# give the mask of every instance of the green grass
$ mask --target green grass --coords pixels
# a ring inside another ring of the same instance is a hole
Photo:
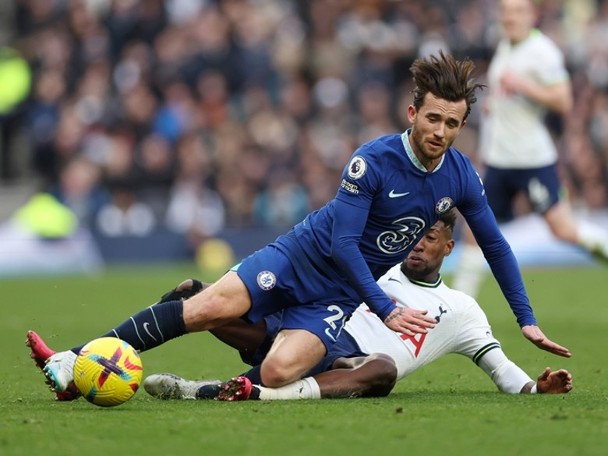
[[[82,400],[71,403],[54,402],[29,357],[24,342],[26,329],[37,329],[52,347],[63,349],[90,340],[148,304],[184,278],[199,275],[192,265],[171,266],[150,268],[116,268],[99,277],[64,277],[0,280],[0,344],[2,351],[0,370],[0,455],[11,455],[193,454],[214,455],[436,454],[547,455],[608,455],[608,358],[607,354],[608,314],[606,296],[608,273],[605,268],[527,270],[525,276],[538,320],[547,336],[571,349],[574,357],[564,360],[537,349],[520,335],[514,318],[491,279],[486,280],[480,300],[507,355],[535,378],[545,366],[567,368],[574,374],[574,390],[566,396],[512,396],[499,393],[492,382],[468,360],[453,354],[403,380],[388,398],[322,401],[221,403],[217,402],[175,402],[152,400],[142,389],[131,401],[112,409],[98,408]],[[181,338],[142,355],[145,374],[168,370],[192,378],[227,378],[246,369],[234,351],[205,333]]]

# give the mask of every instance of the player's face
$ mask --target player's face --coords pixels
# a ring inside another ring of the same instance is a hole
[[[536,17],[534,7],[531,0],[503,0],[500,2],[499,13],[500,21],[504,32],[507,38],[513,43],[519,42],[528,37],[529,34],[535,23]]]
[[[408,108],[408,119],[412,125],[411,139],[412,143],[412,148],[416,156],[427,170],[431,171],[438,165],[442,156],[452,144],[465,123],[464,119],[467,108],[465,99],[455,102],[448,101],[437,97],[428,92],[419,111],[412,104]]]
[[[451,231],[446,227],[442,221],[437,221],[430,229],[407,256],[404,264],[408,277],[412,279],[428,282],[434,282],[437,278],[444,258],[450,254],[454,246],[454,242],[452,238]]]

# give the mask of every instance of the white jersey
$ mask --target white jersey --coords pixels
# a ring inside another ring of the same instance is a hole
[[[449,353],[458,353],[466,356],[478,363],[484,354],[493,349],[500,348],[499,342],[493,337],[489,323],[484,313],[475,300],[462,292],[448,288],[441,280],[436,285],[412,282],[401,272],[399,264],[387,272],[378,282],[381,287],[397,305],[422,310],[428,310],[428,316],[435,317],[438,324],[426,334],[417,334],[415,338],[391,331],[364,303],[355,311],[344,328],[355,340],[363,352],[370,354],[379,352],[387,354],[395,360],[398,372],[398,381],[415,370]]]
[[[551,165],[557,161],[557,150],[545,123],[546,108],[518,94],[508,94],[501,88],[500,79],[504,71],[509,71],[545,86],[568,82],[569,76],[566,69],[562,52],[548,37],[535,28],[525,40],[514,45],[505,39],[500,42],[493,57],[488,71],[489,99],[489,112],[484,121],[490,123],[483,127],[487,134],[486,141],[482,146],[482,155],[486,164],[499,168],[536,168]]]

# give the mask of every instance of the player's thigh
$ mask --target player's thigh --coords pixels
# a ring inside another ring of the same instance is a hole
[[[216,282],[201,292],[186,300],[183,305],[183,316],[187,332],[207,330],[217,327],[229,321],[242,316],[250,309],[251,305],[249,294],[245,285],[235,272],[230,271]]]
[[[550,166],[527,170],[523,173],[521,178],[525,178],[526,184],[525,191],[531,204],[533,211],[543,215],[560,201],[560,196],[563,190],[559,178],[557,168],[554,164]]]
[[[244,284],[251,302],[251,307],[245,316],[248,321],[255,323],[262,320],[266,316],[280,311],[286,307],[308,301],[299,298],[296,294],[302,288],[298,282],[298,276],[303,273],[297,271],[290,256],[272,244],[257,251],[245,259],[233,269]]]

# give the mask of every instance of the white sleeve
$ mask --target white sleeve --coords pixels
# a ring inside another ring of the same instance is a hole
[[[511,394],[518,394],[526,384],[533,381],[525,372],[514,363],[507,358],[501,348],[494,348],[484,354],[478,362],[479,367],[494,381],[500,391]]]

